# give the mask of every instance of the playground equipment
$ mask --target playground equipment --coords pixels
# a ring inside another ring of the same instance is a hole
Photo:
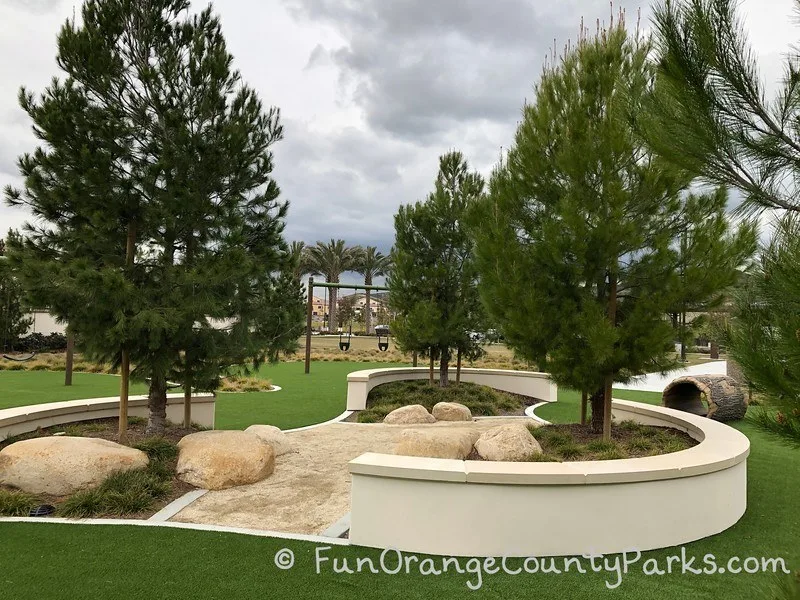
[[[315,282],[312,276],[308,279],[307,300],[306,344],[305,351],[305,374],[310,373],[311,355],[312,326],[313,304],[313,294],[316,287],[327,289],[331,288],[340,289],[346,289],[372,291],[389,291],[388,287],[381,286],[319,282]],[[352,330],[352,325],[351,323],[345,340],[343,331],[339,333],[339,348],[343,351],[349,350],[351,342]],[[383,352],[382,343],[388,348],[388,334],[386,342],[382,342],[379,336],[379,347]]]

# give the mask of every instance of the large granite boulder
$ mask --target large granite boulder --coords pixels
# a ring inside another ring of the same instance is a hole
[[[425,407],[417,404],[418,405],[410,405],[401,407],[387,414],[383,422],[386,424],[423,424],[436,422],[435,417],[429,413]]]
[[[394,454],[399,455],[451,459],[466,459],[473,449],[473,445],[478,437],[479,433],[473,429],[461,428],[438,427],[422,430],[407,430],[403,431],[398,442],[395,447]]]
[[[50,436],[14,442],[0,452],[0,484],[8,485],[29,493],[42,493],[61,496],[97,486],[109,476],[117,472],[145,468],[150,460],[144,452],[103,439],[66,436]]]
[[[481,434],[475,443],[475,449],[481,458],[490,461],[524,461],[534,454],[540,454],[542,451],[541,447],[525,425],[521,424],[506,424],[495,427]]]
[[[176,472],[180,479],[199,488],[218,490],[257,482],[269,476],[274,471],[275,453],[272,446],[264,441],[254,432],[215,430],[195,433],[186,436],[178,442],[179,453]]]
[[[256,435],[263,441],[271,446],[276,457],[294,451],[294,445],[290,438],[279,428],[271,425],[256,424],[248,427],[245,431]]]
[[[440,402],[433,406],[432,413],[433,417],[438,421],[472,421],[472,415],[470,409],[462,404],[451,402]]]

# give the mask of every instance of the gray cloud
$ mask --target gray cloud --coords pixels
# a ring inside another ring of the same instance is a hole
[[[36,14],[41,14],[50,12],[56,9],[60,5],[62,0],[2,0],[1,4],[6,4],[16,9],[21,9]]]
[[[581,11],[598,3],[585,0],[571,0],[550,8],[525,0],[504,0],[497,2],[470,0],[465,2],[413,0],[369,3],[333,0],[285,0],[297,18],[323,22],[337,29],[348,42],[344,46],[325,49],[340,71],[341,81],[353,102],[363,110],[368,124],[375,129],[402,138],[428,143],[464,121],[513,122],[525,97],[530,95],[544,57],[552,49],[554,38],[559,46],[578,31]],[[324,55],[324,50],[317,45],[308,62],[315,65]]]

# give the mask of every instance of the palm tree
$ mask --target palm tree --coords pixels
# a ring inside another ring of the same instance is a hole
[[[302,279],[306,275],[315,274],[315,271],[311,263],[309,255],[309,249],[303,241],[294,241],[290,243],[289,254],[289,258],[294,277],[298,280]]]
[[[386,275],[391,263],[390,257],[382,254],[373,246],[368,246],[362,250],[358,264],[354,270],[364,276],[364,284],[368,286],[372,285],[374,277]],[[371,296],[371,291],[366,289],[365,298],[365,308],[366,312],[365,321],[365,326],[367,334],[372,333]]]
[[[323,275],[328,283],[339,283],[339,277],[344,272],[354,270],[358,263],[362,251],[361,247],[347,247],[345,241],[331,239],[329,243],[318,242],[315,246],[307,247],[310,271]],[[337,288],[330,288],[329,299],[329,326],[331,330],[338,325],[337,318]]]

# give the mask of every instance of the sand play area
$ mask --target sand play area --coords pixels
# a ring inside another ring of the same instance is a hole
[[[209,491],[173,517],[171,521],[209,524],[307,534],[320,534],[350,511],[350,476],[347,463],[365,452],[391,453],[403,429],[438,428],[472,428],[482,431],[510,422],[520,423],[521,418],[484,418],[473,422],[441,422],[429,425],[398,425],[343,423],[333,423],[310,429],[287,433],[294,444],[294,450],[276,458],[274,473],[261,482],[218,491]]]

